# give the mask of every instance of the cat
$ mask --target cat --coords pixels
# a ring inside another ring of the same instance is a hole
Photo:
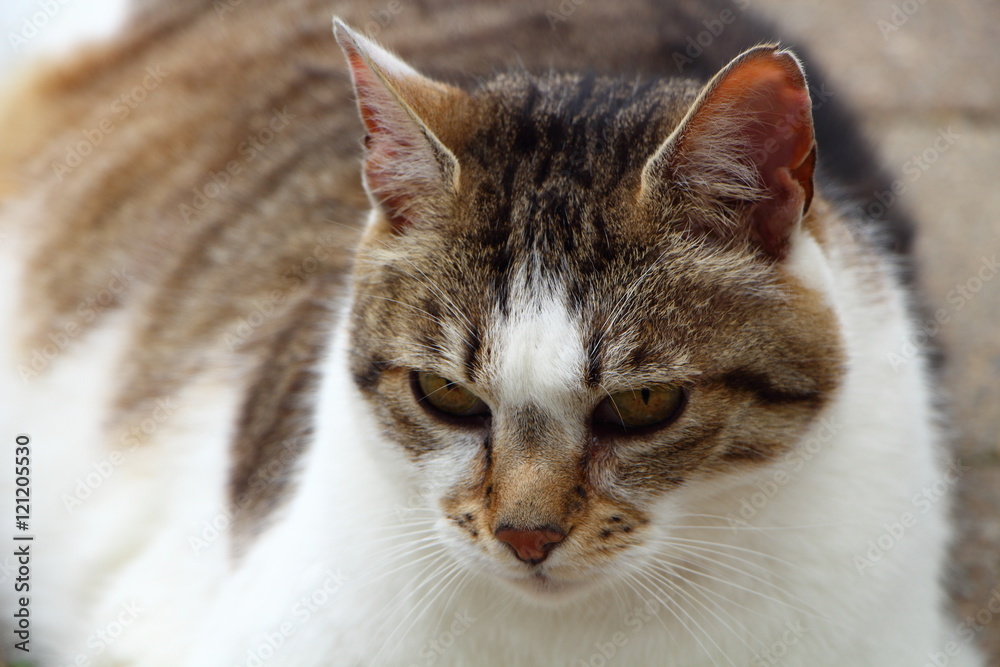
[[[739,3],[692,6],[640,0],[583,3],[397,2],[382,4],[223,1],[137,4],[115,38],[11,82],[3,117],[3,279],[0,395],[3,438],[30,451],[32,567],[28,603],[3,586],[4,609],[30,609],[30,654],[5,644],[3,657],[46,665],[903,665],[984,664],[966,637],[953,635],[941,578],[950,534],[947,499],[920,494],[962,473],[942,449],[925,358],[894,368],[887,359],[913,334],[905,252],[911,237],[898,209],[877,222],[853,217],[851,204],[884,178],[837,100],[803,62]],[[698,52],[684,40],[716,19],[725,27]]]

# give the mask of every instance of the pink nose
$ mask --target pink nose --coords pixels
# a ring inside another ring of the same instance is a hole
[[[495,532],[495,537],[510,546],[519,560],[532,565],[538,564],[545,560],[551,550],[565,538],[565,533],[552,528],[529,530],[520,530],[504,527]]]

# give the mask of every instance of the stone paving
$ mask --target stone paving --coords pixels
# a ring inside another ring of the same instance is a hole
[[[919,227],[917,254],[923,298],[932,317],[938,312],[943,323],[935,334],[933,321],[925,323],[934,343],[944,348],[945,360],[940,389],[956,454],[969,470],[960,480],[955,510],[961,533],[953,553],[952,588],[959,613],[987,622],[978,639],[990,655],[989,666],[1000,666],[1000,617],[986,606],[993,596],[1000,602],[1000,297],[1000,134],[1000,4],[986,0],[952,0],[946,3],[923,0],[800,0],[794,4],[779,0],[752,0],[753,6],[785,28],[789,38],[807,43],[835,85],[864,116],[865,129],[892,175],[907,184],[899,204],[911,211]],[[925,157],[919,166],[913,156]]]

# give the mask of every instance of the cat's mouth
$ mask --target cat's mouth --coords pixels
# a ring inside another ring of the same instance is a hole
[[[588,587],[587,582],[580,580],[572,580],[554,576],[543,571],[536,571],[519,577],[510,577],[506,579],[532,600],[545,603],[558,603],[571,597]]]

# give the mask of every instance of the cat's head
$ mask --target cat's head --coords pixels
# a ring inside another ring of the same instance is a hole
[[[843,356],[835,316],[821,295],[802,281],[791,265],[821,255],[822,223],[810,210],[815,152],[810,100],[799,63],[791,53],[768,45],[746,51],[704,86],[688,81],[625,82],[584,75],[500,75],[467,92],[426,78],[388,52],[339,24],[338,37],[347,55],[367,136],[363,176],[374,206],[357,260],[350,324],[354,380],[388,438],[396,442],[430,491],[440,537],[459,559],[540,597],[554,596],[641,562],[683,511],[670,502],[682,487],[722,484],[783,455],[803,435],[838,385]]]

